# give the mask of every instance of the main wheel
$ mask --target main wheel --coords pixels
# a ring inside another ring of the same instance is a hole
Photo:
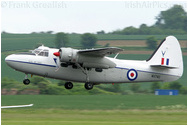
[[[68,89],[72,89],[73,88],[73,84],[70,82],[66,82],[65,84],[65,88]]]
[[[93,84],[88,82],[86,84],[85,82],[85,87],[87,90],[91,90],[93,88]]]
[[[25,85],[29,85],[30,81],[29,79],[24,79],[23,82]]]

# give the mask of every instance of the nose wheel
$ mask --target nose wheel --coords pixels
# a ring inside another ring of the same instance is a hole
[[[29,85],[30,81],[28,78],[28,75],[26,73],[25,78],[23,81],[23,82],[25,85]]]
[[[29,85],[30,81],[29,79],[24,79],[23,82],[25,85]]]

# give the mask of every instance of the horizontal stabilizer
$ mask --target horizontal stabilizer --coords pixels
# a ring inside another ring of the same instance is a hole
[[[179,68],[177,67],[168,66],[160,65],[150,65],[151,67],[162,68],[175,69]]]

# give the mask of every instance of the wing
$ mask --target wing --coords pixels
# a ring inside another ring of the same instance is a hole
[[[119,48],[113,47],[109,47],[107,48],[103,48],[93,49],[79,50],[78,53],[80,54],[92,56],[103,57],[108,55],[115,54],[121,51],[122,51],[124,50]]]

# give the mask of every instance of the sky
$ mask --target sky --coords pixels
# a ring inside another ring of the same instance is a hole
[[[1,1],[1,31],[5,31],[11,33],[26,33],[46,31],[62,32],[71,33],[87,33],[85,32],[95,33],[98,31],[104,30],[106,32],[111,32],[118,29],[122,29],[129,26],[133,26],[138,28],[143,23],[149,26],[153,25],[156,21],[155,17],[162,11],[167,10],[175,4],[182,5],[187,13],[187,5],[186,1],[182,2],[182,1],[129,1]]]

